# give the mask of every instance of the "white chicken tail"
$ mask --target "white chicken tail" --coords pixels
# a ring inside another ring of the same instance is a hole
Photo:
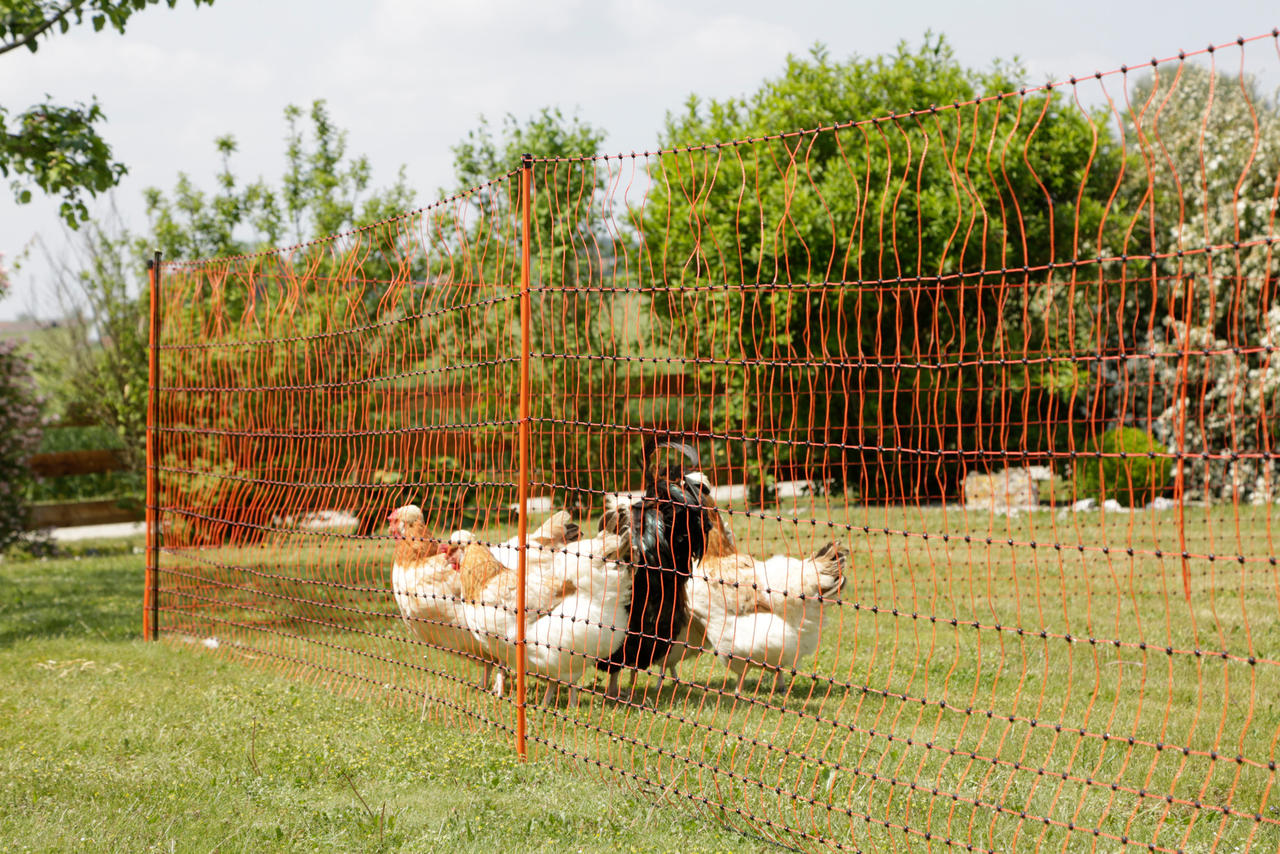
[[[537,529],[528,535],[528,542],[532,545],[537,545],[545,547],[553,547],[573,542],[580,539],[581,533],[579,525],[573,521],[570,512],[562,510],[554,514]],[[518,546],[518,539],[511,545]]]
[[[849,549],[841,543],[829,542],[820,548],[812,559],[818,570],[818,593],[824,598],[832,598],[840,593],[846,582],[845,569],[850,557]]]

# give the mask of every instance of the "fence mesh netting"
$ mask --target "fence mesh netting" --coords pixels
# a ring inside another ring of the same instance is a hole
[[[156,424],[158,632],[229,655],[510,740],[519,727],[513,677],[518,623],[527,628],[529,750],[801,849],[1278,850],[1280,814],[1272,794],[1280,726],[1280,575],[1277,571],[1280,304],[1276,270],[1280,111],[1241,68],[1277,66],[1275,35],[1083,79],[831,127],[650,153],[576,159],[540,157],[484,186],[389,222],[282,251],[162,266]],[[516,603],[521,485],[528,491],[525,612]],[[528,353],[528,467],[520,467],[521,362]],[[529,325],[521,325],[522,274],[528,272]],[[615,693],[603,668],[622,663]]]

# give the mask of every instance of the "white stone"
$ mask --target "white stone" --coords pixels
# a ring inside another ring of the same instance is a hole
[[[994,513],[1006,514],[1011,511],[1037,509],[1039,502],[1039,488],[1026,469],[1018,468],[991,473],[974,472],[968,475],[963,482],[963,494],[965,507],[969,509],[987,509]]]
[[[128,522],[115,524],[99,525],[93,525],[53,529],[51,533],[52,539],[59,542],[65,542],[89,539],[125,537],[146,534],[146,526],[144,522]]]
[[[811,495],[816,493],[815,483],[810,480],[797,480],[795,481],[780,481],[775,484],[775,495],[779,498],[794,498],[807,495]]]
[[[744,484],[728,484],[711,488],[711,495],[714,500],[720,503],[726,503],[732,501],[745,501],[748,496],[748,487]]]
[[[349,512],[333,510],[320,510],[305,514],[299,518],[297,525],[298,529],[315,531],[354,530],[359,526],[359,519]]]
[[[554,508],[553,500],[551,496],[531,496],[526,501],[528,512],[533,513],[540,513],[551,512]],[[513,512],[519,512],[519,501],[507,505],[507,509]],[[609,497],[606,496],[606,503]]]
[[[550,512],[554,509],[553,500],[551,496],[535,496],[527,499],[527,505],[529,513],[541,513]]]
[[[1084,498],[1076,501],[1069,506],[1065,507],[1058,512],[1057,518],[1061,519],[1065,519],[1069,514],[1094,511],[1097,507],[1097,501],[1093,498]]]

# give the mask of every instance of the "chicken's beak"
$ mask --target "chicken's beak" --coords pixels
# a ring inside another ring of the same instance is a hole
[[[401,524],[399,519],[395,513],[391,513],[388,517],[390,536],[398,539],[401,535]]]

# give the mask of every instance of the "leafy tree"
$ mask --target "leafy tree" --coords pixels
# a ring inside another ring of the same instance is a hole
[[[1052,273],[1030,268],[1096,253],[1108,196],[1120,172],[1118,148],[1096,121],[1055,92],[1039,92],[971,103],[978,95],[1018,91],[1023,74],[1017,66],[998,64],[985,74],[961,67],[943,37],[927,36],[915,51],[903,44],[886,56],[835,61],[820,45],[806,57],[790,56],[782,73],[746,97],[704,102],[692,96],[683,111],[669,116],[660,144],[675,151],[659,156],[651,169],[652,187],[638,218],[657,310],[672,322],[667,338],[676,353],[694,348],[718,361],[697,367],[698,379],[717,403],[704,416],[717,433],[744,437],[722,448],[766,496],[772,473],[784,470],[837,480],[869,496],[946,495],[964,475],[957,457],[898,454],[896,447],[915,451],[1045,449],[1054,443],[1046,415],[1072,405],[1075,368],[1052,363],[1015,369],[993,363],[1046,351],[1058,334]],[[782,134],[792,128],[828,129]]]
[[[589,162],[555,162],[555,158],[572,158],[596,154],[606,133],[576,117],[567,118],[558,108],[545,108],[523,122],[507,114],[498,133],[482,115],[479,126],[468,133],[466,138],[453,148],[456,183],[453,190],[441,190],[441,196],[477,189],[470,197],[479,214],[477,227],[468,236],[473,243],[477,237],[504,241],[504,249],[519,252],[520,224],[511,230],[502,227],[504,217],[519,217],[518,198],[518,176],[513,174],[522,167],[522,156],[527,153],[539,158],[533,173],[532,239],[533,287],[544,292],[574,283],[585,283],[593,274],[587,270],[591,259],[584,247],[594,241],[607,256],[613,244],[600,219],[588,215],[604,188],[605,174]],[[504,175],[512,175],[499,190],[484,185]],[[552,330],[543,328],[534,334],[551,334]]]
[[[170,259],[228,256],[263,248],[284,234],[286,214],[297,227],[345,229],[355,227],[389,209],[410,205],[413,198],[402,177],[392,187],[371,193],[359,209],[353,195],[368,190],[368,166],[363,157],[346,163],[345,134],[329,123],[323,102],[317,101],[312,108],[316,136],[310,141],[297,129],[298,107],[285,110],[289,126],[287,171],[277,188],[261,178],[242,187],[230,166],[236,143],[229,135],[214,141],[223,158],[215,194],[204,194],[189,176],[180,174],[171,200],[157,189],[145,191],[153,219],[151,233],[143,238],[128,231],[114,213],[90,222],[65,258],[46,251],[65,318],[57,351],[42,355],[42,373],[56,384],[53,405],[64,415],[111,425],[120,433],[132,462],[140,465],[145,429],[149,295],[146,264],[156,246]],[[310,231],[293,235],[298,241],[312,236]]]
[[[260,516],[316,502],[355,509],[369,532],[391,506],[412,500],[422,505],[437,527],[444,528],[501,509],[512,499],[507,452],[514,447],[517,389],[519,260],[518,181],[489,181],[518,167],[524,150],[564,154],[595,150],[603,134],[550,109],[523,123],[509,117],[498,134],[485,122],[455,149],[461,196],[420,214],[334,240],[319,238],[363,224],[362,219],[409,206],[408,191],[376,197],[361,207],[357,194],[368,184],[367,163],[343,160],[344,141],[318,104],[312,111],[312,141],[297,132],[300,111],[290,110],[286,176],[279,188],[238,183],[228,166],[234,143],[220,143],[224,161],[215,193],[203,195],[186,179],[170,197],[152,191],[149,201],[165,253],[209,255],[240,254],[287,232],[294,241],[314,236],[318,243],[209,268],[210,275],[173,270],[168,293],[177,287],[186,315],[165,314],[169,340],[216,341],[218,345],[183,363],[191,373],[174,384],[326,387],[347,389],[328,398],[322,413],[298,406],[280,414],[280,396],[257,390],[227,398],[179,391],[169,399],[195,425],[240,428],[248,418],[268,410],[301,426],[357,423],[366,435],[359,441],[321,439],[314,443],[280,443],[269,459],[246,457],[244,443],[224,443],[216,436],[167,437],[171,460],[205,475],[169,478],[178,491],[165,500],[198,506],[240,507]],[[590,265],[577,263],[589,220],[573,221],[557,216],[556,199],[568,194],[593,196],[598,186],[588,170],[571,167],[539,171],[534,236],[546,249],[535,272],[537,338],[549,348],[564,345],[565,336],[589,335],[593,321],[559,283],[585,281]],[[245,488],[242,483],[264,465],[290,473],[292,494]],[[578,446],[557,447],[550,431],[538,434],[546,472],[562,471]],[[237,532],[197,522],[183,536],[214,541]],[[539,389],[565,389],[563,373],[552,365],[534,380]],[[383,365],[376,407],[364,395],[371,362]],[[409,406],[424,397],[460,399],[458,406]],[[350,489],[305,486],[312,475],[319,481],[351,483]],[[225,268],[234,287],[212,289]],[[459,422],[467,424],[465,442],[452,442]],[[287,279],[297,290],[272,284]]]
[[[32,197],[32,186],[46,194],[61,197],[60,212],[64,221],[72,227],[89,218],[84,196],[94,196],[115,186],[126,171],[124,164],[114,160],[110,146],[100,137],[95,126],[106,118],[96,100],[89,104],[59,105],[47,100],[16,115],[11,128],[8,109],[0,105],[0,174],[13,177],[11,184],[17,202],[26,204]],[[35,53],[42,40],[88,21],[97,32],[109,26],[122,34],[130,18],[150,5],[158,5],[162,0],[9,0],[0,11],[0,55],[25,47]],[[192,0],[196,5],[211,4],[213,0]],[[163,0],[172,9],[178,0]]]
[[[1280,104],[1275,95],[1264,95],[1254,77],[1217,73],[1191,62],[1138,80],[1130,97],[1130,135],[1137,138],[1138,159],[1126,188],[1139,207],[1132,243],[1172,256],[1161,259],[1159,273],[1164,277],[1196,278],[1192,319],[1199,325],[1208,325],[1224,337],[1232,332],[1232,325],[1247,322],[1238,312],[1257,303],[1272,286],[1271,250],[1259,240],[1275,234],[1276,194],[1280,179]],[[1230,246],[1237,242],[1246,245],[1235,251],[1195,252],[1189,257],[1177,257],[1177,251]]]
[[[132,464],[141,472],[145,441],[149,291],[146,262],[157,246],[172,260],[225,256],[263,249],[284,237],[302,241],[326,233],[319,229],[349,230],[413,202],[403,176],[388,189],[371,190],[367,160],[348,157],[345,133],[331,124],[322,102],[312,104],[310,134],[300,128],[301,109],[289,108],[285,175],[278,181],[244,182],[233,173],[234,138],[225,135],[214,142],[223,158],[211,193],[183,174],[170,195],[154,189],[146,191],[153,229],[145,237],[128,231],[114,217],[92,221],[77,235],[73,257],[51,260],[67,318],[59,331],[58,348],[42,354],[41,372],[53,390],[57,411],[107,424],[120,433]],[[257,265],[257,284],[226,288],[227,299],[214,308],[208,286],[167,305],[164,321],[168,340],[209,340],[212,329],[203,323],[211,313],[221,313],[225,345],[257,335],[284,339],[337,329],[365,310],[363,289],[328,287],[300,293],[291,313],[276,311],[284,289],[275,286],[293,262],[288,255],[266,254]],[[296,344],[273,344],[266,363],[257,361],[261,353],[234,346],[215,348],[200,364],[178,360],[165,382],[172,385],[196,385],[264,367],[283,383],[312,371],[310,382],[340,380],[378,347],[379,328],[368,335],[320,339],[309,351]],[[215,438],[197,435],[180,457],[173,437],[165,437],[165,463],[193,464],[224,475],[250,470],[255,463],[223,454]],[[176,391],[168,399],[187,406],[194,421],[213,426],[241,423],[249,407],[269,404],[244,398],[225,411],[207,396],[193,394],[183,402]],[[236,482],[223,477],[183,478],[173,474],[176,501],[215,501],[231,493]],[[331,274],[343,265],[339,251],[311,270],[317,281],[334,283]],[[388,262],[376,256],[366,263],[365,273],[376,280],[390,276]],[[168,271],[161,292],[171,296],[186,286],[182,274]]]
[[[106,425],[118,433],[124,461],[140,483],[145,463],[145,440],[148,382],[149,307],[146,290],[139,291],[134,240],[113,213],[90,221],[57,253],[43,247],[52,276],[52,288],[59,302],[61,319],[56,329],[49,330],[35,353],[36,369],[48,390],[50,414],[70,422]]]
[[[181,172],[170,196],[155,187],[145,191],[148,212],[152,219],[153,244],[169,259],[198,259],[223,257],[271,248],[286,240],[296,244],[373,223],[412,207],[414,197],[402,166],[392,186],[370,191],[371,167],[366,156],[348,157],[347,132],[333,125],[324,100],[315,100],[310,107],[311,133],[309,137],[300,127],[305,112],[292,104],[283,111],[287,125],[284,173],[275,185],[262,178],[244,184],[233,172],[231,161],[239,146],[231,134],[215,139],[222,166],[215,177],[216,189],[207,194],[186,174]]]
[[[16,342],[0,340],[0,553],[21,538],[29,520],[27,494],[33,477],[26,465],[27,458],[37,450],[40,442],[40,414],[29,363]]]
[[[154,238],[137,246],[158,247],[168,260],[213,259],[196,270],[167,267],[163,288],[167,341],[215,341],[220,345],[195,358],[174,357],[167,378],[179,386],[198,388],[210,385],[297,385],[337,388],[365,376],[370,361],[384,358],[388,350],[405,348],[411,326],[377,322],[396,308],[373,283],[383,283],[389,291],[404,274],[398,259],[403,237],[395,223],[374,224],[413,205],[403,168],[391,186],[372,190],[368,159],[348,155],[347,133],[333,124],[323,101],[315,101],[307,113],[294,105],[286,108],[285,171],[278,181],[241,182],[231,167],[236,141],[228,135],[215,141],[223,160],[212,192],[205,192],[183,174],[171,194],[147,190]],[[255,524],[265,524],[281,505],[304,509],[316,501],[339,507],[349,496],[299,484],[292,498],[248,489],[246,479],[263,466],[330,481],[344,477],[365,484],[387,460],[377,458],[374,440],[361,445],[332,441],[323,453],[315,445],[289,444],[267,459],[246,443],[231,443],[215,435],[175,434],[165,436],[163,455],[169,465],[204,471],[205,475],[172,474],[170,501],[182,506],[221,506]],[[259,390],[220,398],[200,391],[174,392],[169,398],[191,425],[236,428],[265,411],[301,427],[310,415],[293,407],[285,417],[278,394]],[[332,397],[324,416],[338,421],[374,417],[365,412],[367,399],[348,395]],[[186,533],[193,541],[251,534],[253,530],[192,521]],[[252,253],[258,257],[220,267],[215,259]],[[209,270],[232,272],[224,287]],[[330,469],[319,473],[311,459],[326,459]],[[332,236],[357,229],[361,232],[346,239]],[[272,250],[284,240],[295,247]]]
[[[530,350],[540,355],[531,363],[534,480],[541,489],[555,488],[560,503],[583,508],[601,503],[600,493],[624,486],[639,455],[640,443],[588,425],[627,423],[633,414],[616,409],[617,364],[607,360],[586,361],[571,356],[609,352],[616,330],[618,301],[605,278],[615,270],[620,237],[602,214],[608,170],[583,158],[599,152],[605,131],[548,107],[522,121],[508,114],[498,130],[485,120],[453,149],[457,193],[464,193],[475,225],[464,230],[466,245],[484,248],[482,276],[488,295],[510,298],[520,291],[520,254],[523,237],[518,174],[525,153],[537,156],[531,167],[531,305]],[[519,346],[519,314],[514,309],[499,323],[468,324],[466,335],[474,352],[510,352]],[[492,413],[494,419],[515,422],[519,397],[517,373],[494,371],[487,379],[506,410]],[[505,175],[511,176],[495,185],[488,182]]]
[[[1167,455],[1168,449],[1143,430],[1128,427],[1110,429],[1097,437],[1085,447],[1086,455],[1076,460],[1073,475],[1073,493],[1076,499],[1091,497],[1100,502],[1112,499],[1130,507],[1141,507],[1165,492],[1170,482],[1171,462]]]

